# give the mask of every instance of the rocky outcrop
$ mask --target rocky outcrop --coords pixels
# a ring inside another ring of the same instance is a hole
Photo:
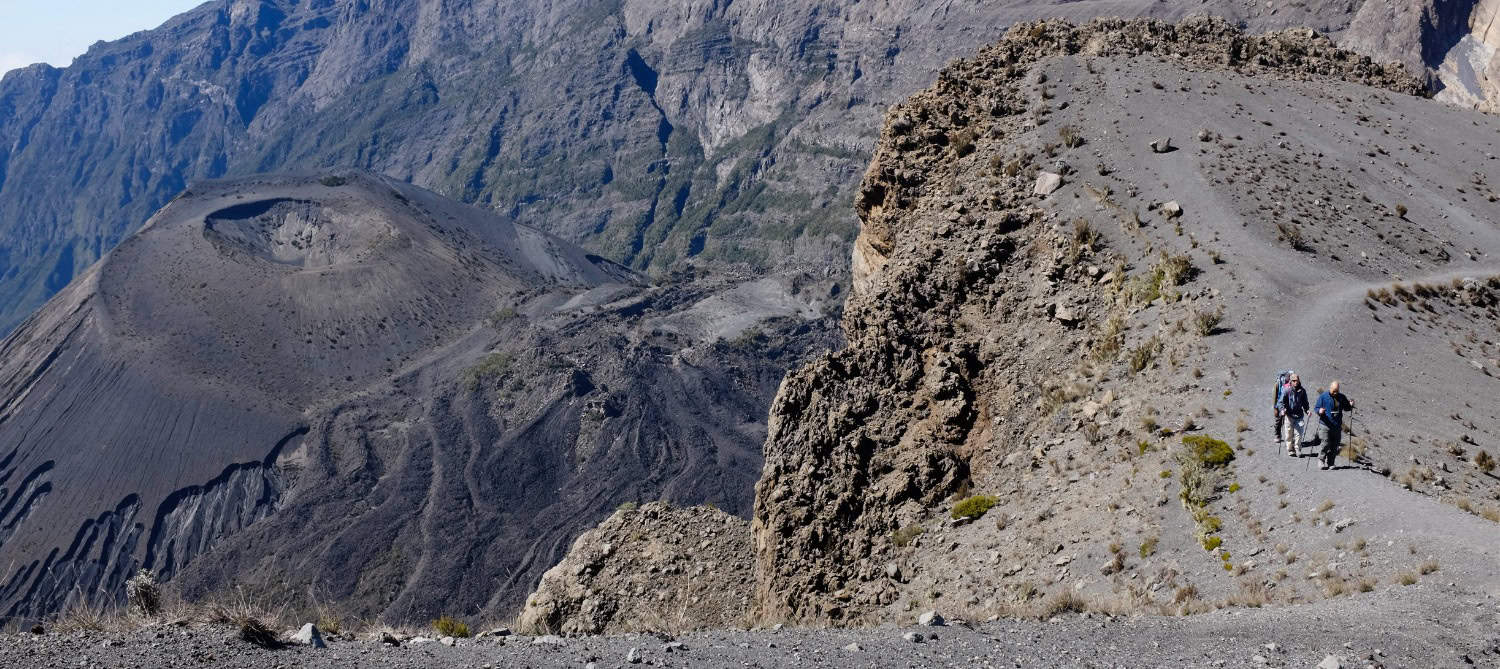
[[[1051,225],[1032,197],[1039,157],[1006,143],[1044,122],[1048,104],[1021,91],[1037,63],[1060,57],[1161,59],[1191,69],[1233,70],[1291,81],[1340,79],[1418,96],[1424,89],[1420,79],[1343,50],[1310,30],[1291,30],[1259,36],[1245,35],[1219,19],[1190,19],[1178,24],[1103,20],[1080,26],[1054,22],[1018,24],[1000,42],[943,70],[934,86],[892,109],[855,204],[862,226],[854,257],[854,286],[842,319],[848,348],[822,357],[786,377],[772,408],[752,527],[756,556],[756,613],[764,619],[850,623],[893,601],[898,586],[882,566],[903,540],[893,535],[979,476],[1004,466],[1007,456],[1027,454],[1030,439],[1050,435],[1052,382],[1067,377],[1068,363],[1049,352],[1088,348],[1114,299],[1110,291],[1094,288],[1078,258],[1102,266],[1135,261],[1098,250],[1086,231]],[[1057,325],[1038,318],[1056,315]]]
[[[677,634],[698,629],[735,627],[744,624],[753,589],[748,524],[741,519],[709,507],[674,508],[658,501],[637,507],[624,507],[577,539],[565,559],[546,573],[519,616],[518,630],[527,634],[589,635],[646,632]]]

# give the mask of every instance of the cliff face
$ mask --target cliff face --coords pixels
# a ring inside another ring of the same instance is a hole
[[[153,30],[97,46],[66,69],[36,66],[8,73],[0,86],[0,329],[7,331],[195,179],[334,166],[372,170],[490,208],[630,266],[658,273],[687,257],[704,264],[823,268],[841,263],[855,228],[847,207],[885,107],[922,86],[944,62],[987,42],[1015,21],[1051,16],[1082,20],[1099,13],[1179,18],[1189,12],[1214,13],[1259,29],[1301,25],[1338,33],[1352,18],[1348,1],[1307,2],[1273,8],[1247,0],[1202,3],[1013,1],[858,5],[807,0],[716,3],[574,0],[552,3],[483,0],[398,2],[255,0],[214,0]]]

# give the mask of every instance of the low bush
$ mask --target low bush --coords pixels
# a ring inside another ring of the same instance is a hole
[[[1187,448],[1187,453],[1198,462],[1209,467],[1217,468],[1222,467],[1234,459],[1233,449],[1226,442],[1204,435],[1191,435],[1182,438],[1182,442]]]
[[[1158,336],[1154,336],[1131,351],[1129,361],[1131,373],[1140,373],[1151,365],[1163,350],[1163,344]]]
[[[1159,539],[1153,535],[1143,540],[1139,548],[1138,552],[1141,558],[1145,558],[1149,557],[1155,553]]]
[[[954,507],[950,516],[955,519],[962,518],[979,519],[999,502],[998,498],[987,495],[976,495],[958,502]]]
[[[1473,461],[1476,467],[1485,473],[1490,473],[1496,468],[1496,460],[1486,450],[1482,450],[1474,456]]]
[[[1199,310],[1194,313],[1192,322],[1195,330],[1201,336],[1207,337],[1216,333],[1225,315],[1224,309],[1221,305],[1215,311]]]
[[[433,628],[439,637],[444,637],[449,636],[459,638],[467,638],[471,636],[471,632],[469,626],[464,622],[449,615],[443,615],[432,623]]]

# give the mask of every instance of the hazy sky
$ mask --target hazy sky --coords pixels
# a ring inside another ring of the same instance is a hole
[[[97,40],[112,40],[145,29],[156,27],[172,16],[203,3],[205,0],[0,0],[0,73],[37,62],[47,62],[57,66],[65,66]]]

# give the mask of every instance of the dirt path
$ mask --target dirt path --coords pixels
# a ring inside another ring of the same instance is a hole
[[[1500,562],[1492,553],[1500,538],[1500,526],[1425,495],[1402,489],[1395,481],[1341,459],[1335,471],[1320,471],[1316,465],[1313,445],[1304,446],[1304,458],[1290,458],[1267,438],[1270,410],[1263,400],[1277,369],[1299,370],[1312,402],[1316,402],[1316,392],[1334,378],[1341,379],[1346,393],[1361,408],[1349,414],[1356,435],[1422,430],[1421,426],[1400,424],[1381,412],[1380,386],[1406,388],[1388,378],[1410,375],[1402,355],[1396,350],[1370,351],[1357,330],[1372,319],[1362,301],[1367,290],[1390,286],[1390,282],[1352,282],[1337,279],[1310,288],[1311,297],[1297,300],[1287,316],[1271,322],[1254,353],[1247,357],[1248,388],[1237,394],[1250,419],[1254,456],[1239,461],[1241,471],[1283,481],[1302,505],[1293,504],[1291,510],[1305,512],[1328,499],[1335,504],[1330,517],[1354,519],[1358,534],[1370,538],[1372,542],[1391,541],[1411,546],[1415,558],[1437,558],[1446,574],[1441,580],[1464,583],[1477,592],[1500,594]],[[1434,284],[1468,276],[1485,276],[1500,273],[1500,267],[1483,269],[1451,270],[1416,279]],[[1457,401],[1463,392],[1462,384],[1429,389]],[[1376,461],[1375,466],[1399,467],[1404,463]]]

